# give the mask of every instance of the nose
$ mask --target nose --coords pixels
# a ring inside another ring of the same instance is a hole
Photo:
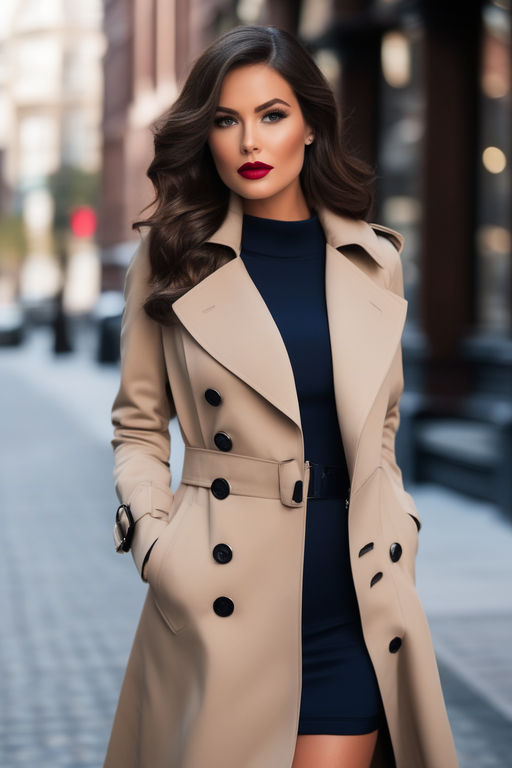
[[[246,127],[242,133],[241,142],[241,149],[242,153],[247,154],[258,150],[258,145],[255,137],[253,128]]]

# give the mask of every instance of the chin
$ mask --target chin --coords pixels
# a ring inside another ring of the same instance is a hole
[[[224,183],[234,192],[243,198],[252,199],[263,199],[271,196],[279,192],[279,189],[275,189],[271,186],[265,176],[258,180],[244,180],[237,173],[235,178],[223,179]],[[267,183],[261,183],[266,181]]]
[[[252,191],[250,190],[248,191],[239,192],[240,196],[250,200],[257,200],[261,199],[262,200],[272,197],[277,193],[270,191],[256,191],[258,190]]]

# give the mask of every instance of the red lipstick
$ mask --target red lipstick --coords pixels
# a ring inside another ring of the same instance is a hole
[[[248,162],[240,166],[237,172],[244,177],[250,179],[257,179],[261,178],[266,175],[273,167],[273,166],[260,162]]]

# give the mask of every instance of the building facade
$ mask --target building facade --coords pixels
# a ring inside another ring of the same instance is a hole
[[[102,59],[104,48],[101,0],[48,0],[42,3],[35,0],[4,0],[0,24],[0,130],[1,216],[22,215],[26,232],[27,249],[21,275],[21,297],[39,299],[50,297],[57,291],[62,278],[57,249],[53,237],[55,202],[49,183],[50,177],[65,166],[87,174],[98,173],[101,161],[101,126],[103,80]]]

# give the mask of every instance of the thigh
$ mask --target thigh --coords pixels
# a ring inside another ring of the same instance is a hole
[[[356,735],[339,735],[311,734],[298,735],[294,758],[291,768],[369,768],[373,755],[378,733],[378,729],[368,734]]]

